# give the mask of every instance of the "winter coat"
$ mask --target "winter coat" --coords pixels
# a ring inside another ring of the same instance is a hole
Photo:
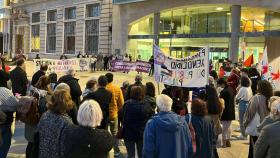
[[[135,82],[135,83],[129,86],[126,93],[125,100],[129,100],[130,99],[130,95],[132,87],[135,86],[140,86],[145,92],[145,86],[141,83],[143,82]]]
[[[153,97],[146,95],[144,98],[145,108],[147,112],[148,118],[150,118],[155,114],[156,110],[156,99],[157,98]]]
[[[192,145],[190,132],[186,121],[184,117],[178,115],[173,112],[160,112],[148,121],[144,133],[143,154],[143,158],[192,158]]]
[[[143,101],[139,101],[132,99],[129,100],[125,102],[124,108],[123,131],[123,136],[125,140],[136,141],[143,140],[143,135],[146,123],[148,120],[148,115],[146,110],[145,109],[145,104]]]
[[[43,71],[40,70],[36,72],[32,77],[31,85],[35,87],[41,76],[44,76],[46,73]]]
[[[67,83],[65,84],[69,85],[70,89],[70,93],[73,101],[75,102],[76,106],[78,106],[78,108],[81,102],[80,96],[82,95],[81,87],[80,86],[78,82],[78,79],[75,78],[71,75],[64,75],[66,76],[62,76],[58,81],[58,85],[60,83]]]
[[[50,111],[46,111],[48,112],[44,113],[40,120],[38,125],[39,137],[39,158],[61,158],[62,153],[63,149],[61,138],[64,129],[68,126],[73,125],[71,118],[66,114],[56,114]]]
[[[276,158],[280,157],[280,152],[279,148],[280,144],[280,132],[279,134],[280,128],[280,120],[278,120],[274,123],[264,127],[255,145],[254,156],[256,158]]]
[[[223,113],[221,117],[221,120],[224,121],[228,121],[235,120],[235,101],[234,92],[230,86],[226,86],[221,92],[220,94],[220,98],[224,99],[225,107],[223,111]]]
[[[121,88],[117,86],[112,83],[108,83],[110,84],[107,84],[106,89],[112,93],[112,97],[111,102],[109,106],[109,119],[113,119],[118,118],[118,113],[120,109],[122,109],[124,103],[124,99]]]
[[[113,144],[113,140],[112,135],[106,130],[100,129],[96,129],[89,127],[75,126],[71,126],[66,128],[63,131],[62,140],[64,147],[64,151],[63,153],[65,158],[106,158],[112,148]]]
[[[8,80],[10,80],[10,74],[6,72],[2,69],[1,71],[0,69],[0,87],[4,87],[8,88],[7,83]]]
[[[20,95],[25,96],[27,92],[27,88],[28,82],[27,75],[25,71],[19,67],[16,67],[15,69],[11,71],[10,75],[12,84],[12,90],[14,94],[17,93],[22,94]]]
[[[5,112],[15,112],[19,104],[18,105],[18,101],[17,98],[13,95],[12,91],[4,87],[0,87],[0,109]]]
[[[104,88],[98,88],[95,92],[89,93],[86,97],[85,95],[84,100],[87,100],[92,99],[98,102],[101,108],[103,114],[103,118],[101,124],[99,128],[102,129],[106,129],[108,124],[109,116],[109,104],[111,103],[112,97],[112,93]]]
[[[215,147],[216,141],[214,129],[214,125],[212,119],[208,116],[203,117],[194,115],[192,113],[191,117],[191,121],[195,131],[196,137],[196,145],[197,147],[196,152],[193,156],[193,158],[214,158],[213,151]],[[186,122],[189,122],[190,116],[191,115],[187,115],[186,118]]]

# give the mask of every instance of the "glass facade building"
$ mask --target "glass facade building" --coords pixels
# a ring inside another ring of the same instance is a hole
[[[159,47],[168,55],[179,58],[188,56],[202,47],[209,46],[210,48],[210,59],[217,61],[220,59],[229,57],[229,53],[232,28],[232,18],[231,5],[195,5],[191,6],[187,6],[160,11],[159,25],[158,28],[154,27],[154,19],[155,14],[148,15],[129,24],[128,29],[128,36],[127,53],[135,57],[141,55],[143,59],[148,60],[152,54],[155,35],[153,29],[158,29]],[[271,34],[275,31],[280,30],[280,13],[274,12],[269,10],[257,8],[241,7],[239,43],[239,52],[238,59],[246,59],[250,54],[254,54],[255,62],[258,62],[259,58],[263,52],[265,44],[265,39],[264,34]]]

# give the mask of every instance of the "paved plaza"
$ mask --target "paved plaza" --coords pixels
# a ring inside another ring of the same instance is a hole
[[[221,158],[246,158],[247,156],[249,146],[248,145],[249,140],[245,141],[242,141],[234,139],[240,134],[237,132],[233,131],[232,135],[233,139],[231,148],[220,148],[218,149],[220,157]],[[16,122],[16,127],[12,142],[12,145],[9,152],[8,158],[24,158],[25,156],[26,141],[24,138],[24,124],[20,123],[21,122]],[[93,77],[97,77],[106,73],[107,72],[96,72],[92,73],[86,72],[77,72],[76,77],[80,79],[79,82],[81,86],[82,89],[84,89],[86,83],[89,78]],[[127,80],[131,83],[133,83],[134,77],[134,76],[138,74],[136,72],[132,72],[127,74],[123,73],[114,73],[115,77],[114,78],[114,83],[120,86],[121,86],[122,82],[126,81]],[[33,66],[32,62],[28,62],[27,67],[28,78],[30,79],[34,73]],[[148,75],[143,73],[143,83],[149,82],[153,82],[156,84],[153,79],[153,78],[148,76]],[[125,147],[122,142],[121,145],[121,150],[123,154],[123,157],[125,157],[126,153]],[[232,129],[237,129],[238,127],[238,122],[234,120],[233,124]],[[163,85],[159,85],[159,88],[160,92],[163,88]],[[111,151],[109,156],[113,157],[113,151]],[[61,75],[63,74],[58,74]]]

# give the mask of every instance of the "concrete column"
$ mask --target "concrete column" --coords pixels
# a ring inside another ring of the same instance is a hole
[[[153,41],[154,39],[154,45],[155,43],[158,47],[159,43],[159,34],[160,20],[160,13],[154,13],[154,21],[153,22],[154,26],[153,27],[154,37]]]
[[[237,62],[238,60],[239,42],[240,25],[241,11],[241,6],[239,5],[233,5],[231,8],[231,31],[230,48],[230,52],[229,57],[233,62]]]

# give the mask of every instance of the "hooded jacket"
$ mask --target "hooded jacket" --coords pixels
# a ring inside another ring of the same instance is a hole
[[[173,112],[160,112],[148,121],[144,133],[143,154],[143,158],[181,158],[190,158],[192,155],[192,145],[190,132],[187,123],[183,117],[178,115]]]

